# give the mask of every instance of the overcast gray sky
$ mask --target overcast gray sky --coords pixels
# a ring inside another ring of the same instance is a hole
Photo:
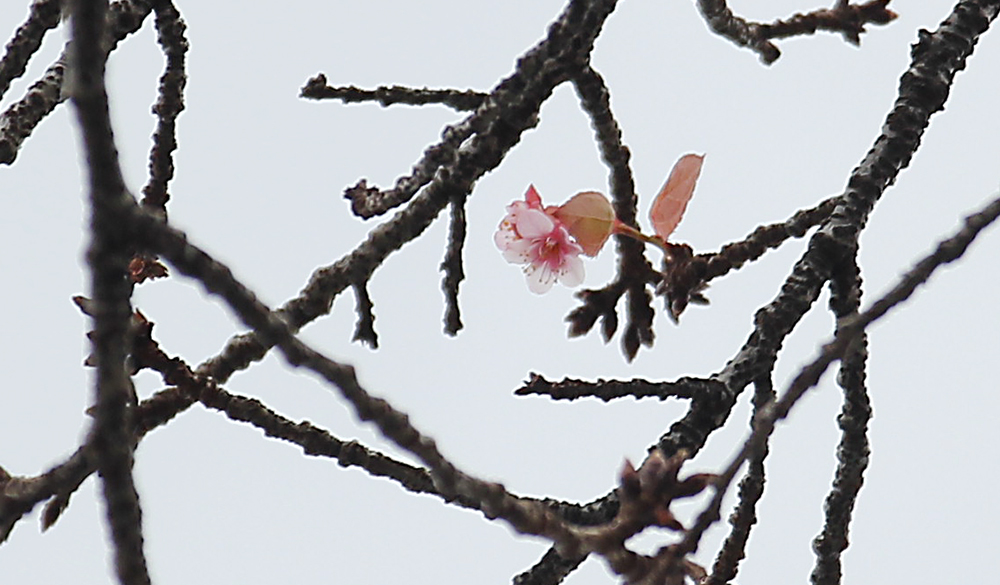
[[[691,307],[676,326],[658,313],[655,345],[629,364],[596,334],[567,341],[563,318],[578,303],[564,286],[537,297],[494,247],[493,234],[507,206],[533,182],[547,203],[559,203],[581,190],[608,191],[607,174],[574,91],[564,84],[543,107],[540,120],[498,169],[478,182],[468,207],[468,238],[461,300],[465,328],[455,339],[443,335],[439,264],[448,232],[445,214],[420,238],[393,255],[370,282],[381,346],[376,352],[352,342],[354,297],[342,295],[330,316],[307,327],[302,336],[331,356],[356,365],[363,385],[402,409],[457,463],[518,493],[586,502],[611,490],[624,457],[636,460],[687,407],[682,401],[556,402],[511,396],[531,371],[553,379],[706,376],[720,369],[748,337],[755,310],[772,299],[804,246],[797,240],[711,285],[709,307]],[[445,125],[463,117],[444,107],[349,105],[298,99],[304,81],[322,71],[334,85],[404,85],[489,90],[560,13],[563,1],[469,2],[376,2],[180,3],[189,37],[187,109],[181,116],[169,218],[274,307],[297,294],[312,272],[351,251],[377,221],[352,217],[341,192],[362,177],[384,188],[407,172]],[[621,2],[597,42],[592,64],[606,79],[635,171],[642,220],[674,161],[687,151],[707,154],[700,182],[675,239],[707,252],[843,190],[847,177],[878,136],[920,28],[934,29],[951,10],[951,1],[898,2],[899,20],[866,33],[859,49],[828,33],[779,43],[784,55],[771,67],[707,30],[693,2]],[[135,464],[151,575],[155,583],[343,582],[504,583],[536,562],[549,547],[468,512],[319,458],[196,405],[140,443]],[[1000,409],[994,371],[1000,326],[996,297],[1000,236],[994,229],[871,332],[868,381],[875,412],[870,435],[873,452],[844,561],[845,583],[984,583],[992,573],[1000,511],[995,496]],[[6,380],[0,396],[0,465],[16,476],[38,474],[76,450],[92,421],[83,412],[93,397],[91,370],[84,368],[89,322],[70,301],[88,287],[83,265],[86,220],[77,129],[65,104],[45,120],[25,143],[14,166],[0,168],[0,264],[5,312],[0,357]],[[861,242],[866,304],[998,190],[1000,38],[985,34],[909,167],[878,204]],[[812,567],[811,541],[823,525],[822,504],[834,471],[840,393],[829,374],[773,436],[765,494],[739,584],[805,583]],[[91,477],[54,528],[41,535],[37,511],[20,522],[0,551],[4,584],[105,583],[113,580],[105,526]],[[111,56],[109,86],[116,136],[127,183],[136,192],[144,184],[161,57],[150,20]],[[216,354],[242,326],[190,281],[176,277],[139,286],[134,299],[165,351],[195,365]],[[273,355],[227,382],[228,391],[258,398],[284,415],[408,459],[354,419],[336,395]],[[780,389],[831,332],[826,292],[786,343],[776,370]],[[686,470],[713,471],[735,452],[747,430],[748,395],[730,420]],[[67,32],[60,26],[0,103],[4,109],[60,54]],[[745,17],[766,21],[816,7],[800,0],[731,3]],[[611,248],[586,264],[586,287],[597,288],[613,276]],[[566,580],[571,585],[613,583],[602,563],[592,558]],[[10,35],[27,14],[27,1],[0,4],[0,34]],[[725,530],[719,526],[707,536],[696,558],[709,565]],[[163,384],[148,371],[137,378],[139,394],[146,397]],[[651,551],[672,537],[660,532],[639,538],[638,548]],[[703,497],[680,508],[683,521],[701,509]]]

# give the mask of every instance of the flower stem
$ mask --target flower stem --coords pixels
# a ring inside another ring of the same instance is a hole
[[[651,244],[659,248],[668,258],[672,255],[666,243],[660,236],[649,236],[641,232],[637,229],[622,222],[616,218],[614,225],[613,233],[629,237],[645,243]]]

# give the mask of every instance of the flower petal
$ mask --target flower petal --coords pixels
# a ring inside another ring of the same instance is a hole
[[[529,239],[535,239],[545,237],[551,233],[556,226],[552,218],[542,211],[535,209],[528,209],[519,213],[516,219],[514,226],[517,232],[521,237]]]
[[[506,250],[512,242],[516,239],[516,235],[513,229],[513,225],[505,218],[494,235],[494,242],[498,249],[502,251]]]
[[[543,294],[551,289],[556,280],[556,276],[549,268],[546,264],[529,264],[525,269],[529,290],[536,294]]]
[[[563,285],[569,287],[576,287],[583,283],[585,272],[584,265],[579,256],[574,255],[566,258],[565,263],[559,275],[559,282]]]
[[[515,264],[525,264],[531,262],[531,257],[530,252],[532,245],[531,241],[523,239],[518,239],[511,242],[502,252],[503,257],[507,262]]]
[[[525,201],[528,207],[536,209],[542,209],[542,204],[540,196],[537,191],[531,183],[525,195]]]

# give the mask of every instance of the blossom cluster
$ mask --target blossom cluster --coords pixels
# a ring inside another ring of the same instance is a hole
[[[502,251],[504,259],[513,264],[524,264],[529,288],[533,292],[540,294],[548,291],[556,280],[569,287],[575,287],[584,281],[584,265],[579,256],[584,250],[571,235],[565,224],[542,207],[541,198],[533,186],[529,186],[524,201],[516,201],[507,207],[507,215],[502,221],[494,238],[497,247]]]
[[[556,281],[570,288],[580,285],[584,278],[584,265],[579,255],[596,256],[612,234],[618,234],[656,245],[666,251],[666,239],[677,226],[691,197],[702,166],[703,156],[690,154],[681,158],[675,165],[662,189],[654,200],[650,213],[655,236],[647,236],[618,220],[610,201],[600,193],[591,191],[579,193],[562,205],[545,207],[533,185],[528,188],[523,201],[516,201],[506,207],[507,213],[493,238],[507,262],[523,265],[529,288],[534,293],[546,293]]]

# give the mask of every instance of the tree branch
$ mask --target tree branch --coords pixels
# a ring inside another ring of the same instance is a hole
[[[113,543],[117,576],[124,585],[150,584],[143,548],[139,500],[132,475],[133,456],[132,403],[134,391],[125,368],[126,349],[132,315],[130,300],[132,286],[128,279],[128,264],[131,253],[128,232],[121,223],[123,213],[134,201],[125,189],[112,133],[104,80],[105,66],[106,3],[102,0],[74,0],[72,18],[73,29],[72,76],[72,97],[81,131],[89,178],[91,213],[91,240],[87,254],[91,277],[94,314],[93,353],[97,366],[95,419],[88,441],[93,447],[97,468],[102,479],[103,495]]]
[[[41,121],[68,97],[64,87],[64,79],[66,72],[67,52],[64,52],[28,90],[22,99],[12,105],[0,115],[0,164],[9,164],[13,163],[23,142]],[[144,0],[118,0],[112,4],[108,11],[109,29],[106,51],[110,52],[127,36],[137,31],[151,10],[149,3]]]
[[[833,339],[823,345],[819,356],[800,370],[780,399],[768,405],[757,417],[753,431],[739,452],[720,475],[715,485],[716,494],[678,546],[679,553],[694,552],[702,534],[718,517],[723,495],[743,462],[761,452],[767,438],[778,421],[787,417],[791,409],[807,391],[818,383],[819,379],[833,361],[842,360],[847,356],[863,350],[863,333],[870,324],[887,314],[889,310],[910,297],[919,285],[925,283],[937,268],[961,257],[980,232],[1000,216],[1000,196],[977,213],[967,217],[962,228],[953,236],[939,243],[936,249],[900,278],[896,285],[869,308],[859,314],[841,319]]]
[[[330,87],[325,75],[320,74],[309,80],[301,90],[300,97],[313,100],[338,99],[345,103],[354,103],[374,101],[385,107],[396,104],[417,105],[427,105],[442,104],[459,111],[475,111],[490,95],[486,93],[470,90],[412,88],[399,86],[381,86],[373,90],[365,90],[354,86],[338,87]]]
[[[838,0],[834,9],[821,9],[805,14],[796,14],[786,20],[778,20],[770,24],[750,22],[736,15],[729,9],[725,0],[698,0],[699,9],[712,30],[736,44],[750,49],[757,53],[764,64],[770,65],[780,57],[780,50],[769,40],[814,33],[818,30],[841,32],[850,43],[860,44],[860,33],[865,32],[865,25],[869,23],[884,25],[896,18],[896,14],[886,8],[890,0],[872,0],[860,5],[849,4],[843,0]]]
[[[316,270],[306,286],[297,297],[285,303],[277,312],[294,331],[330,311],[334,298],[350,284],[367,280],[378,266],[394,251],[423,232],[453,197],[468,194],[476,180],[499,164],[525,131],[537,123],[536,113],[558,84],[565,80],[565,65],[589,51],[605,20],[614,7],[614,1],[586,2],[575,0],[549,28],[549,35],[519,59],[516,71],[495,88],[476,114],[477,132],[462,148],[455,163],[441,166],[431,182],[391,219],[373,229],[366,240],[352,252],[334,264]],[[263,357],[271,347],[254,334],[244,334],[231,339],[221,353],[199,366],[198,371],[224,382],[234,372]]]
[[[0,61],[0,98],[5,95],[12,81],[20,77],[25,73],[28,61],[39,49],[45,34],[60,23],[62,0],[36,0],[31,6],[27,20],[16,30],[12,39],[8,42],[4,56]]]
[[[150,153],[148,182],[142,190],[143,196],[142,205],[155,213],[161,213],[166,218],[166,204],[170,197],[166,187],[174,174],[173,153],[177,147],[176,136],[176,119],[184,108],[183,92],[187,82],[185,67],[185,57],[189,47],[185,34],[187,26],[171,0],[156,0],[154,4],[155,22],[159,42],[166,58],[166,65],[160,80],[158,98],[152,109],[158,120]]]

